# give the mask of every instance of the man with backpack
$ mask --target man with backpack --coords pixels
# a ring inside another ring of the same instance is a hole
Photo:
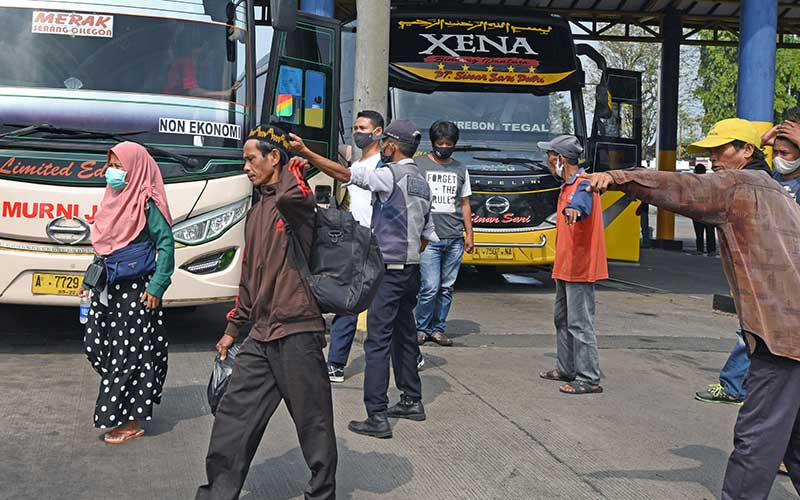
[[[379,142],[381,160],[385,167],[372,170],[364,167],[348,169],[309,150],[300,138],[290,133],[292,151],[304,157],[321,170],[339,181],[352,183],[373,193],[372,229],[377,238],[386,266],[383,281],[368,311],[368,334],[364,345],[366,361],[364,388],[364,400],[368,415],[365,421],[351,421],[348,427],[353,432],[377,438],[390,438],[393,432],[388,417],[422,421],[426,418],[421,398],[421,383],[417,367],[418,345],[413,311],[420,283],[419,256],[428,241],[438,241],[430,214],[431,196],[429,185],[412,159],[422,136],[411,120],[397,119],[387,126]],[[388,405],[389,361],[391,355],[396,384],[402,393],[399,402],[389,409]]]
[[[271,416],[283,399],[295,424],[303,455],[312,474],[304,495],[306,500],[331,500],[335,498],[335,477],[337,462],[330,384],[323,354],[325,328],[319,307],[290,252],[295,238],[307,258],[312,244],[315,199],[303,176],[304,161],[297,159],[288,162],[288,139],[285,131],[269,124],[252,130],[244,146],[244,171],[261,196],[247,215],[241,279],[235,307],[228,315],[228,325],[216,348],[224,361],[242,326],[249,323],[252,327],[248,337],[241,345],[227,389],[217,409],[206,460],[208,483],[199,488],[195,500],[238,498],[252,460]]]

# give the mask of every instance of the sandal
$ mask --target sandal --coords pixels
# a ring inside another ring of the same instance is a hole
[[[104,442],[108,444],[122,444],[140,437],[145,433],[144,429],[140,429],[135,432],[116,432],[112,431],[104,435]]]
[[[548,380],[570,382],[575,380],[567,377],[558,371],[559,370],[554,369],[549,371],[541,372],[539,374],[540,378]]]
[[[561,393],[576,395],[582,394],[603,393],[603,388],[598,384],[592,384],[582,381],[572,381],[560,387],[559,389]],[[568,387],[571,389],[566,389]]]

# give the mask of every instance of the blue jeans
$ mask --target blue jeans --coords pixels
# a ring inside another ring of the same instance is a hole
[[[720,383],[723,387],[728,395],[738,399],[744,399],[746,395],[744,384],[747,377],[750,365],[750,359],[746,342],[744,340],[742,332],[738,332],[739,337],[725,364],[720,373]]]
[[[446,321],[451,306],[453,287],[457,278],[464,250],[464,238],[452,238],[429,243],[420,258],[421,283],[416,310],[416,330],[430,336],[436,333],[445,333]]]
[[[333,320],[330,331],[330,343],[328,357],[328,362],[342,366],[346,366],[354,338],[357,325],[358,316],[344,316],[336,315]]]

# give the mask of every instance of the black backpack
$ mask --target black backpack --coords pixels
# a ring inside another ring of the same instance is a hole
[[[308,262],[299,241],[287,224],[290,240],[289,250],[300,271],[304,276],[322,312],[340,315],[356,315],[365,310],[374,298],[382,281],[385,268],[383,258],[375,237],[371,230],[359,224],[349,212],[333,208],[316,207],[316,213],[310,258]]]

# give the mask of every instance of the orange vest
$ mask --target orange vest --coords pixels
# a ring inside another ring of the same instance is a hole
[[[557,206],[557,217],[556,254],[552,274],[552,278],[571,282],[593,282],[609,278],[608,274],[601,201],[598,193],[592,193],[592,211],[588,217],[572,225],[567,225],[563,211],[569,205],[581,182],[578,178],[571,184],[563,184]]]

